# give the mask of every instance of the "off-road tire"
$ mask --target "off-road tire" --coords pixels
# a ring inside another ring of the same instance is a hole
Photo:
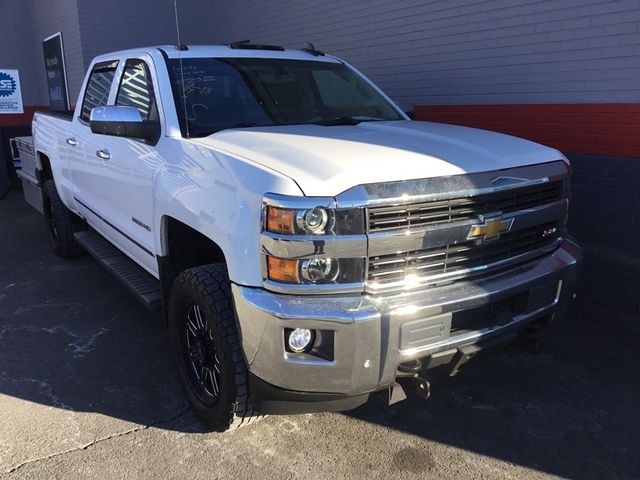
[[[221,432],[233,430],[262,418],[253,408],[249,387],[249,376],[241,345],[233,304],[231,288],[226,266],[222,264],[211,264],[186,270],[179,274],[172,287],[168,303],[168,319],[169,337],[181,382],[194,411],[210,429]],[[211,395],[207,393],[205,384],[197,381],[197,367],[193,363],[193,348],[188,346],[189,313],[196,304],[199,308],[208,337],[201,332],[203,341],[210,342],[220,371],[219,382],[219,394],[216,400],[211,400]]]
[[[53,180],[45,181],[42,189],[43,209],[45,221],[51,244],[52,251],[58,256],[62,258],[74,258],[83,254],[84,250],[74,237],[74,233],[79,231],[86,230],[87,226],[83,220],[68,209],[63,203],[58,194]]]

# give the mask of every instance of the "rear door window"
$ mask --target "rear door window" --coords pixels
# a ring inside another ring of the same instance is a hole
[[[108,100],[110,90],[118,63],[118,61],[109,61],[96,64],[91,72],[84,95],[80,117],[84,120],[88,122],[90,118],[91,110],[96,107],[106,105]]]

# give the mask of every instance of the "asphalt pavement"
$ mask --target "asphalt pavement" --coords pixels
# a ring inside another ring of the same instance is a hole
[[[637,309],[616,307],[605,288],[583,289],[568,319],[550,326],[542,353],[536,356],[514,351],[501,351],[480,355],[453,379],[438,371],[432,374],[432,398],[426,401],[414,397],[388,408],[384,392],[373,396],[368,404],[350,412],[267,418],[247,428],[228,434],[207,433],[189,408],[172,365],[162,318],[147,311],[89,256],[66,262],[50,253],[41,215],[23,202],[20,192],[12,191],[0,204],[0,478],[102,478],[303,478],[307,479],[378,478],[540,478],[554,476],[575,478],[624,479],[640,477],[640,319]],[[586,262],[585,277],[589,285],[613,285],[617,282],[640,282],[633,269],[616,270],[595,255]]]

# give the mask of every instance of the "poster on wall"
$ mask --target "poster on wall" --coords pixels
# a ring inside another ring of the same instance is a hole
[[[19,76],[18,70],[12,69],[0,69],[0,114],[23,114],[23,106]]]
[[[59,32],[43,40],[43,46],[45,65],[46,70],[50,109],[56,111],[64,111],[69,109],[69,103],[67,82],[62,39],[62,34]]]

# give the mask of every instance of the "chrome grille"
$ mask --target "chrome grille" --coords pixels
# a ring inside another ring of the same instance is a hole
[[[375,232],[406,229],[471,220],[476,220],[479,215],[497,212],[505,213],[518,211],[554,202],[563,197],[563,181],[558,181],[543,183],[470,197],[427,202],[398,206],[373,207],[368,209],[369,222],[368,226],[369,232]]]
[[[369,257],[368,280],[369,286],[382,287],[404,281],[410,276],[414,276],[418,278],[433,277],[441,275],[488,265],[531,252],[544,250],[544,247],[550,247],[557,243],[560,233],[558,222],[553,222],[505,234],[498,239],[480,244],[475,240],[418,250]]]

